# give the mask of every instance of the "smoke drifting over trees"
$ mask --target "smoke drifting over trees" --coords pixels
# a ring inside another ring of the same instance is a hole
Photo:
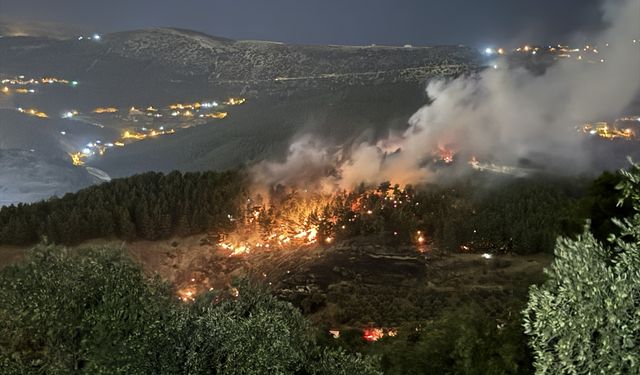
[[[262,163],[255,167],[258,182],[293,184],[318,180],[306,178],[323,172],[326,177],[320,184],[323,188],[349,188],[361,182],[376,183],[389,180],[399,183],[415,183],[427,181],[435,174],[428,162],[441,148],[459,152],[462,157],[478,156],[499,163],[516,165],[523,160],[536,160],[549,169],[570,167],[574,172],[588,168],[590,156],[583,139],[576,134],[575,127],[583,122],[610,118],[620,114],[633,100],[640,90],[640,48],[631,42],[640,35],[637,19],[640,14],[640,2],[633,0],[611,0],[603,3],[603,18],[610,25],[593,42],[603,53],[604,62],[591,64],[562,60],[550,67],[541,76],[522,69],[509,69],[499,66],[495,69],[488,69],[476,75],[463,77],[450,81],[430,81],[426,89],[431,103],[418,110],[410,119],[408,128],[402,134],[392,134],[386,139],[376,142],[365,142],[349,147],[342,145],[342,152],[337,154],[333,149],[308,136],[302,137],[291,145],[288,158],[284,163]]]

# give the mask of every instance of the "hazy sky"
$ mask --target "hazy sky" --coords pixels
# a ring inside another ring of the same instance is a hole
[[[465,44],[476,46],[504,44],[516,41],[551,42],[564,40],[568,35],[587,34],[598,27],[599,9],[598,0],[208,0],[101,0],[0,0],[0,19],[13,22],[32,21],[61,23],[79,25],[101,32],[135,29],[157,26],[169,26],[193,29],[214,35],[240,39],[259,39],[301,43],[326,44],[330,43],[343,44]]]

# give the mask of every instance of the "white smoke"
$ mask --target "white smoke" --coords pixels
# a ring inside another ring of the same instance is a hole
[[[611,118],[621,112],[640,91],[640,42],[633,44],[632,40],[640,37],[640,0],[612,0],[605,3],[603,9],[604,19],[610,26],[593,41],[605,61],[591,64],[572,61],[561,61],[546,70],[544,74],[536,76],[523,69],[488,69],[473,77],[462,77],[452,81],[433,81],[428,84],[427,92],[433,102],[418,110],[410,119],[408,129],[401,136],[387,139],[376,144],[364,143],[351,148],[344,161],[338,162],[337,173],[323,180],[322,185],[349,188],[362,182],[375,183],[389,180],[400,183],[415,183],[427,181],[433,173],[424,163],[440,148],[444,147],[472,155],[486,156],[501,163],[516,164],[521,159],[539,155],[560,165],[577,170],[585,167],[588,153],[574,127],[588,121]],[[289,157],[284,164],[263,163],[260,167],[264,181],[290,182],[290,176],[319,177],[310,175],[312,170],[325,170],[336,161],[332,154],[308,138],[292,145]]]
[[[261,188],[268,198],[268,188],[276,185],[305,187],[323,191],[332,190],[335,183],[335,166],[338,161],[335,156],[330,154],[328,149],[321,144],[310,135],[305,135],[291,143],[285,162],[274,162],[264,161],[254,166],[252,170],[254,185]]]

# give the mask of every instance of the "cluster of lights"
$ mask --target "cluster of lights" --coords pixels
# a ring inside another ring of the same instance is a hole
[[[579,48],[571,48],[565,45],[558,44],[554,46],[550,45],[545,48],[544,47],[527,45],[515,48],[512,52],[524,53],[534,55],[544,52],[551,54],[558,58],[570,58],[574,57],[578,60],[583,61],[587,61],[593,63],[605,63],[606,59],[602,57],[593,58],[593,56],[598,56],[600,52],[597,47],[589,44]],[[482,52],[487,56],[504,55],[507,51],[502,48],[486,47]],[[632,41],[633,45],[638,43],[638,39],[633,39]],[[604,47],[609,47],[610,43],[604,43]],[[590,59],[584,54],[589,54],[592,58]],[[497,69],[497,64],[492,66]]]
[[[3,94],[11,94],[12,91],[18,94],[31,94],[36,92],[36,90],[34,89],[21,88],[17,88],[12,90],[7,86],[3,86],[0,90]]]
[[[144,134],[133,131],[127,131],[123,133],[121,139],[101,145],[99,140],[90,146],[84,147],[80,151],[71,153],[69,155],[74,165],[83,165],[85,158],[98,154],[103,155],[107,148],[115,146],[124,146],[124,140],[140,140],[150,137],[175,133],[174,129],[166,130],[162,126],[158,130],[142,128]],[[21,86],[62,84],[74,87],[78,86],[79,82],[75,80],[71,81],[55,77],[27,78],[22,74],[14,78],[0,80],[0,93],[7,95],[14,93],[19,94],[37,93],[35,89]],[[170,108],[187,109],[183,112],[175,111],[170,114],[174,116],[194,117],[196,111],[219,107],[218,101],[207,101],[200,103],[171,105]],[[17,111],[24,114],[42,118],[49,118],[48,114],[36,108],[25,109],[18,106]],[[197,113],[199,118],[223,119],[229,116],[227,112],[214,111],[216,112]],[[99,107],[91,111],[96,114],[112,114],[118,112],[119,108],[111,107]],[[80,113],[76,110],[68,110],[60,114],[60,118],[69,119],[77,117]],[[146,110],[146,116],[160,117],[164,116],[157,108],[150,106]],[[246,99],[233,97],[225,101],[225,105],[232,106],[244,103]],[[102,39],[98,33],[88,37],[80,36],[79,41],[84,39],[98,41]],[[145,113],[132,106],[129,111],[129,115],[145,114]],[[60,131],[61,136],[67,136],[67,131]]]
[[[25,109],[21,108],[23,107],[18,107],[17,110],[18,112],[37,117],[43,118],[47,118],[49,117],[46,113],[35,108]]]
[[[175,129],[165,130],[162,126],[158,130],[152,129],[142,128],[145,133],[140,133],[133,131],[126,131],[122,134],[121,139],[111,142],[104,143],[100,140],[87,143],[85,147],[78,152],[68,153],[74,165],[79,166],[84,164],[84,159],[88,158],[97,154],[102,156],[109,149],[115,147],[124,147],[125,145],[124,140],[141,140],[146,138],[175,133]],[[78,114],[76,111],[64,113],[62,117],[69,118],[73,117]],[[62,135],[66,135],[66,132],[61,132]]]
[[[6,95],[14,93],[17,94],[32,94],[36,93],[36,89],[28,86],[51,85],[55,84],[70,85],[74,87],[78,85],[78,81],[70,81],[53,77],[33,78],[27,78],[23,75],[20,75],[14,78],[1,80],[2,87],[0,87],[0,92]]]
[[[587,123],[577,128],[578,131],[587,134],[611,140],[617,139],[632,140],[638,140],[640,135],[640,127],[635,124],[635,123],[640,121],[640,116],[635,117],[623,117],[616,120],[611,126],[606,122]]]
[[[79,113],[78,111],[74,110],[70,111],[67,111],[63,113],[61,117],[64,118],[72,118],[78,115]]]
[[[115,113],[119,111],[117,108],[111,107],[99,107],[95,109],[94,108],[93,113],[99,114],[108,113]]]
[[[51,77],[44,77],[39,79],[33,78],[27,79],[24,75],[20,75],[16,77],[11,79],[3,79],[0,83],[6,85],[29,85],[52,84],[67,84],[71,83],[68,80]]]
[[[498,55],[503,55],[505,54],[505,50],[502,48],[498,48],[486,47],[484,51],[485,55],[489,56]]]
[[[101,35],[96,33],[90,36],[79,36],[77,39],[80,41],[84,40],[95,41],[99,41],[102,39]]]
[[[204,108],[211,108],[219,106],[219,104],[215,101],[211,102],[205,102],[201,103],[201,107]]]
[[[233,106],[242,104],[246,102],[246,99],[242,98],[235,98],[233,97],[224,102],[225,105]]]
[[[97,141],[87,143],[85,147],[78,152],[69,153],[73,165],[77,166],[81,166],[85,164],[84,160],[88,158],[97,154],[104,155],[107,149],[119,146],[118,142],[113,143],[109,142],[104,143],[100,140],[95,140]],[[67,132],[61,132],[64,136]]]
[[[115,146],[124,147],[124,140],[141,140],[151,137],[176,133],[174,129],[165,130],[164,125],[156,129],[148,129],[144,126],[141,133],[132,130],[126,131],[121,135],[121,139],[101,145],[99,141],[92,143],[78,152],[69,154],[74,165],[84,165],[84,159],[96,154],[96,149],[98,154],[103,155],[107,148]],[[220,105],[215,101],[199,103],[199,102],[188,104],[174,104],[170,105],[169,109],[183,109],[184,111],[175,111],[171,112],[171,116],[176,116],[193,117],[195,111],[199,111],[200,108],[207,109],[218,107]],[[159,113],[159,109],[153,106],[148,106],[145,111],[134,107],[129,108],[128,112],[130,116],[143,115],[158,117],[163,117],[162,113]],[[199,118],[209,118],[222,119],[228,116],[228,112],[219,112],[200,113]],[[119,112],[119,109],[114,107],[97,107],[92,112],[96,114],[111,114]],[[23,110],[19,107],[18,111],[40,117],[49,117],[45,114],[35,109],[27,110]],[[62,118],[70,119],[79,115],[79,111],[73,110],[61,114]],[[241,98],[231,98],[224,104],[231,105],[236,105],[244,103],[245,99]],[[45,80],[49,83],[62,81],[53,78],[46,78]],[[78,83],[77,81],[66,82],[75,87]],[[61,132],[62,135],[66,135],[66,132]],[[7,90],[2,89],[3,92],[9,91]]]

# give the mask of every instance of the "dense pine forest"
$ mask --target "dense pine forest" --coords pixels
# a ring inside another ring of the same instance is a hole
[[[604,219],[611,213],[620,213],[611,196],[604,197],[620,177],[614,174],[605,174],[593,183],[585,179],[537,176],[530,178],[517,178],[480,175],[454,182],[401,187],[385,183],[377,187],[361,187],[349,192],[337,193],[306,217],[297,219],[316,224],[320,237],[332,236],[338,240],[361,236],[379,235],[381,241],[411,244],[416,230],[423,230],[438,247],[450,250],[466,249],[526,253],[551,252],[557,235],[571,235],[581,231],[585,219],[593,216],[594,226],[605,226],[595,232],[611,230],[611,223]],[[0,245],[30,245],[42,242],[71,245],[95,238],[119,239],[128,241],[165,239],[209,232],[223,234],[234,229],[248,211],[247,199],[250,195],[249,179],[243,171],[173,173],[147,173],[96,185],[62,197],[36,203],[0,208]],[[264,207],[261,218],[262,229],[267,232],[276,220],[289,215],[310,199],[294,189],[285,194],[274,188],[270,207]],[[391,210],[384,210],[386,202],[380,193],[389,190],[407,201]],[[363,215],[355,207],[369,207],[368,215]]]
[[[75,244],[91,238],[119,238],[125,240],[143,239],[154,240],[176,236],[185,236],[210,230],[228,230],[232,224],[228,215],[237,215],[246,185],[242,174],[236,171],[220,172],[183,173],[175,172],[166,175],[151,172],[90,187],[75,193],[33,204],[4,207],[0,210],[0,243],[18,245],[32,244],[42,241],[63,244]]]
[[[498,251],[524,253],[552,252],[557,235],[572,235],[580,232],[587,218],[592,218],[595,234],[608,233],[613,225],[606,217],[629,213],[629,207],[616,207],[615,194],[610,193],[620,178],[618,174],[606,173],[596,180],[542,176],[527,178],[498,177],[480,174],[454,182],[401,187],[385,183],[377,187],[360,187],[325,200],[305,220],[317,225],[320,237],[332,236],[338,240],[361,236],[379,235],[382,242],[411,243],[416,230],[423,230],[435,244],[445,250],[472,249],[476,251]],[[251,188],[244,171],[173,173],[146,173],[87,188],[78,192],[36,203],[0,208],[0,245],[30,245],[42,242],[71,245],[95,238],[134,240],[153,240],[187,236],[206,232],[223,233],[233,230],[248,212],[247,202]],[[277,196],[278,189],[273,189],[272,207],[264,209],[260,222],[265,232],[278,216],[285,216],[309,199],[294,191]],[[392,210],[384,209],[386,202],[380,193],[389,190],[408,202]],[[362,215],[355,207],[370,207],[369,215]],[[343,225],[347,230],[336,230]]]

